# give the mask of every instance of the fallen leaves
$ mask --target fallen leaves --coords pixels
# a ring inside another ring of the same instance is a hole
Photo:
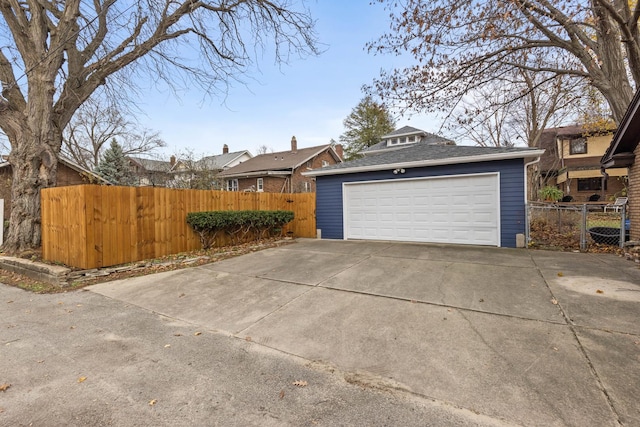
[[[200,336],[202,333],[198,331],[199,332],[195,332],[194,335],[195,336]]]
[[[125,271],[115,271],[107,274],[71,282],[64,287],[44,282],[16,273],[0,270],[0,282],[6,285],[17,287],[35,293],[43,293],[54,294],[80,288],[97,283],[147,275],[163,271],[168,271],[207,264],[265,249],[287,245],[293,243],[293,240],[282,240],[280,236],[242,244],[212,248],[208,250],[200,250],[166,256],[140,261],[140,267]],[[106,268],[99,271],[106,271],[110,269]],[[186,295],[180,296],[180,298],[186,297]],[[63,305],[62,301],[57,304]]]
[[[82,383],[86,381],[87,377],[81,376],[83,377],[78,378],[77,382],[80,383]]]
[[[557,275],[558,277],[562,277],[565,275],[561,272],[558,272]]]
[[[3,383],[5,384],[0,384],[0,391],[3,392],[10,388],[11,386],[11,384],[7,383]]]
[[[283,390],[281,390],[279,394],[279,399],[281,400],[283,399],[285,395],[285,391]]]
[[[153,399],[148,402],[149,406],[153,406],[157,403],[157,399]]]
[[[598,294],[602,294],[605,292],[599,289],[597,289],[596,292]]]
[[[306,387],[308,385],[307,381],[298,380],[291,383],[295,386],[300,387]]]
[[[554,298],[552,298],[551,301],[552,304],[557,305],[558,305],[558,301]]]

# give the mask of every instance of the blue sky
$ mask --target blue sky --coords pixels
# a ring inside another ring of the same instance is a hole
[[[189,149],[197,155],[221,154],[223,144],[228,144],[231,152],[247,149],[254,154],[259,146],[264,145],[276,151],[289,150],[291,137],[295,134],[300,148],[328,143],[332,137],[336,141],[344,130],[342,122],[363,97],[361,86],[369,83],[379,74],[380,68],[390,69],[401,64],[402,59],[394,56],[375,56],[365,51],[365,43],[374,40],[389,28],[388,13],[382,4],[369,5],[369,0],[312,0],[308,2],[313,18],[317,20],[317,35],[326,50],[319,56],[301,60],[293,59],[290,63],[279,68],[273,64],[273,58],[267,56],[259,62],[260,72],[250,73],[246,86],[238,84],[231,88],[226,99],[203,100],[202,94],[195,90],[181,95],[179,101],[169,90],[165,93],[152,92],[139,107],[146,113],[138,117],[144,126],[159,131],[168,146],[162,151],[166,156]],[[431,132],[437,132],[440,124],[435,118],[424,115],[413,115],[409,121],[407,117],[398,119],[398,127],[406,124]]]

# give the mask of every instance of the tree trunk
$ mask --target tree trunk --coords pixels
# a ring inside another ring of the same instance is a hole
[[[600,51],[601,57],[597,58],[601,61],[602,74],[600,79],[594,79],[593,83],[601,92],[609,104],[613,118],[616,124],[620,123],[633,97],[634,93],[630,83],[630,76],[625,65],[623,47],[620,42],[620,34],[607,11],[600,5],[596,1],[593,5],[594,14],[598,17],[597,21],[598,33],[597,41],[600,46]]]
[[[17,253],[41,246],[41,216],[40,189],[55,186],[58,160],[57,156],[59,152],[62,140],[62,134],[55,121],[52,106],[47,98],[42,102],[36,102],[37,94],[31,93],[34,97],[29,99],[28,117],[19,124],[19,130],[9,137],[12,149],[9,159],[12,169],[11,198],[11,211],[8,235],[2,249],[10,253]]]

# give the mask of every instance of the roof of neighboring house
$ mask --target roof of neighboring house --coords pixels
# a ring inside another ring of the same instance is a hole
[[[634,153],[640,140],[640,90],[638,90],[632,100],[612,139],[611,144],[601,159],[601,165],[604,168],[621,167],[627,167],[633,164],[635,159]]]
[[[382,136],[381,138],[384,139],[391,137],[397,136],[408,135],[425,132],[420,129],[409,126],[405,126],[393,131],[390,133]]]
[[[584,131],[583,126],[575,124],[574,125],[562,126],[563,127],[547,128],[542,132],[551,132],[558,136],[579,136],[583,135]]]
[[[222,170],[226,168],[228,164],[234,161],[245,154],[246,154],[250,157],[252,157],[251,153],[247,150],[240,151],[229,153],[204,157],[195,163],[199,166],[204,166],[204,169],[213,170]]]
[[[404,147],[404,145],[389,147],[387,145],[387,139],[394,137],[413,135],[421,135],[422,137],[419,143],[421,144],[434,145],[455,145],[455,142],[449,139],[409,126],[403,126],[403,127],[381,137],[381,141],[360,151],[363,154],[373,154],[382,151],[399,149]]]
[[[329,150],[338,162],[342,161],[330,143],[326,145],[317,146],[286,151],[262,154],[254,157],[219,174],[220,177],[252,176],[256,176],[261,174],[268,175],[290,174],[292,170],[297,168],[324,151]]]
[[[373,156],[368,156],[355,160],[302,173],[307,176],[331,175],[374,171],[389,168],[407,168],[467,163],[524,158],[534,159],[542,155],[544,151],[536,148],[502,147],[490,147],[443,145],[412,144],[401,149],[386,152]]]
[[[538,147],[546,150],[540,161],[540,170],[544,172],[550,172],[560,169],[560,164],[556,139],[558,138],[565,139],[568,137],[581,137],[583,136],[609,134],[614,130],[606,129],[599,132],[588,131],[581,125],[574,124],[574,125],[543,129],[538,143]],[[585,162],[593,163],[595,159],[591,157],[581,159]],[[565,159],[565,163],[573,160],[571,159]]]
[[[170,172],[172,166],[171,162],[145,158],[128,156],[131,161],[133,161],[137,163],[147,171],[164,172]]]
[[[111,185],[111,182],[110,182],[99,175],[95,173],[84,168],[68,158],[59,154],[58,161],[66,166],[79,173],[84,174],[104,184]],[[0,163],[0,168],[11,166],[9,161],[5,160]]]

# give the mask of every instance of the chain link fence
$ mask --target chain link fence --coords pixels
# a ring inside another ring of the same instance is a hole
[[[629,239],[629,222],[626,218],[626,205],[615,206],[605,203],[589,203],[585,204],[569,203],[538,203],[532,202],[527,205],[527,242],[529,247],[553,249],[589,251],[590,250],[607,251],[624,246],[624,242]]]

